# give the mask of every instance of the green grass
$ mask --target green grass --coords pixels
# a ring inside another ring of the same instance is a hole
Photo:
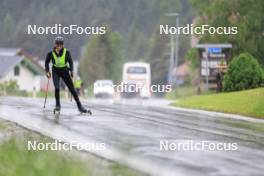
[[[185,86],[181,87],[177,87],[177,89],[174,89],[170,92],[165,95],[165,98],[171,100],[178,98],[183,98],[195,95],[197,92],[196,88],[197,90],[197,88],[193,86]]]
[[[134,176],[143,175],[138,172],[134,170],[132,170],[129,168],[123,165],[121,165],[117,163],[112,163],[109,167],[111,171],[111,174],[114,176]]]
[[[29,93],[25,91],[22,91],[19,90],[15,91],[7,91],[6,94],[8,96],[15,96],[22,97],[26,97],[30,96],[30,93]],[[2,92],[1,95],[2,96],[4,96]]]
[[[46,151],[40,150],[39,151],[27,150],[27,141],[36,141],[44,143],[49,143],[54,141],[48,137],[43,136],[36,133],[25,130],[19,127],[12,123],[0,119],[0,133],[12,132],[12,136],[10,139],[6,138],[5,140],[0,141],[0,176],[4,175],[13,176],[82,176],[106,176],[104,175],[113,176],[119,175],[122,176],[139,176],[144,174],[139,172],[124,165],[115,162],[111,162],[95,156],[90,154],[76,151],[71,152],[65,151],[54,151],[50,150]]]
[[[0,132],[5,132],[11,127],[15,125],[13,124],[12,124],[9,122],[5,121],[1,119],[0,120]]]
[[[37,97],[44,98],[46,96],[46,92],[42,91],[38,91],[36,94]],[[54,93],[49,91],[48,93],[48,97],[53,97],[54,95]],[[31,92],[31,94],[32,94],[32,93]],[[61,96],[62,96],[62,95],[61,94]]]
[[[3,123],[0,123],[0,131],[6,129],[7,127],[7,125]]]
[[[264,88],[257,88],[259,89],[254,89],[242,91],[226,93],[222,93],[206,95],[194,96],[180,99],[172,104],[175,106],[177,106],[198,109],[203,109],[213,111],[225,112],[230,113],[238,114],[255,117],[260,118],[264,118]]]
[[[171,100],[175,100],[175,99],[191,97],[192,96],[197,95],[197,87],[189,85],[185,86],[180,86],[176,88],[175,88],[170,92],[165,95],[165,98]],[[202,91],[201,94],[205,95],[215,93],[215,91],[210,90],[206,92]]]
[[[19,140],[15,138],[11,138],[10,140],[0,145],[0,175],[17,176],[36,176],[34,175],[41,176],[81,176],[88,175],[88,172],[82,163],[63,156],[62,154],[54,151],[28,151],[27,149],[26,142]]]

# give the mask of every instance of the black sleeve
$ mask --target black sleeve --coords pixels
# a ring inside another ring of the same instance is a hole
[[[49,52],[46,56],[45,63],[45,68],[46,72],[49,72],[49,64],[51,59],[51,55]]]
[[[73,71],[73,60],[71,56],[70,51],[67,51],[66,55],[68,63],[69,63],[69,68],[72,73]]]

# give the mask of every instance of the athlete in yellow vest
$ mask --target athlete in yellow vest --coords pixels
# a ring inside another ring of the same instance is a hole
[[[81,103],[74,87],[72,79],[73,75],[73,62],[71,56],[70,51],[65,48],[64,47],[64,41],[63,37],[58,36],[60,37],[56,37],[55,42],[55,46],[52,51],[48,53],[46,57],[45,64],[46,75],[49,79],[51,76],[51,74],[49,70],[49,64],[51,60],[52,62],[52,77],[55,89],[55,93],[56,105],[54,112],[56,111],[60,111],[61,104],[60,103],[60,79],[62,78],[75,100],[78,108],[81,113],[87,113],[91,114],[91,111],[84,108]]]
[[[81,79],[79,78],[81,77],[77,77],[77,78],[74,82],[74,86],[76,91],[79,97],[81,94],[82,84],[83,84]]]

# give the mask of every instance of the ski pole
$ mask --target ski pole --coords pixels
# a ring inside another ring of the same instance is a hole
[[[71,95],[70,100],[72,103],[72,98],[73,96],[71,92],[70,91]],[[73,77],[71,75],[71,80],[73,83]]]
[[[49,82],[50,78],[48,78],[48,80],[46,88],[46,92],[45,96],[44,107],[43,105],[44,109],[46,105],[46,102],[48,94]]]

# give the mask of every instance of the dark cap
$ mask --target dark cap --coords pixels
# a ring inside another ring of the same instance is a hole
[[[64,44],[64,40],[63,37],[59,36],[58,35],[55,39],[55,44],[59,45],[63,45]]]

